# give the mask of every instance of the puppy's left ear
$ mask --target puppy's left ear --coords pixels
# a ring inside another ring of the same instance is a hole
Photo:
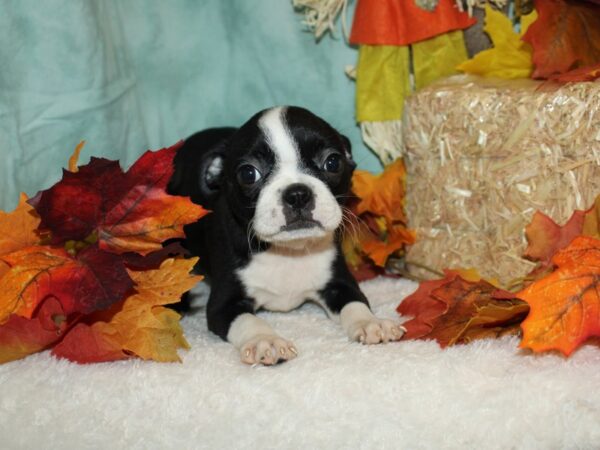
[[[342,141],[345,154],[353,169],[356,168],[356,164],[352,157],[352,148],[350,140],[344,135],[340,134],[340,135]]]

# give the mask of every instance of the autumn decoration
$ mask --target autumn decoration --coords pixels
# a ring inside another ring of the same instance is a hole
[[[345,222],[342,247],[348,264],[356,279],[362,281],[386,273],[385,268],[390,257],[401,257],[404,253],[406,246],[414,243],[415,237],[414,233],[407,228],[407,219],[404,212],[405,186],[405,179],[406,173],[403,161],[399,159],[387,166],[381,174],[374,175],[366,171],[356,170],[352,182],[352,191],[354,195],[350,203],[350,210]]]
[[[469,342],[476,339],[522,333],[521,347],[537,352],[556,350],[568,356],[589,338],[600,336],[600,231],[598,219],[600,215],[600,195],[587,211],[575,211],[566,225],[560,226],[542,213],[537,212],[525,231],[529,243],[524,256],[539,263],[526,278],[516,281],[510,291],[499,287],[497,280],[483,280],[472,270],[446,270],[444,278],[422,282],[415,293],[404,299],[397,309],[401,315],[411,317],[404,325],[408,329],[404,339],[435,339],[442,347]]]
[[[200,219],[207,212],[186,198],[167,195],[165,188],[172,173],[172,160],[180,144],[154,152],[147,152],[125,173],[117,162],[94,157],[89,164],[77,167],[77,159],[83,145],[77,147],[59,183],[29,199],[23,194],[17,208],[10,213],[0,212],[0,363],[14,360],[45,349],[51,349],[54,355],[78,362],[96,362],[137,357],[159,361],[178,361],[177,348],[187,348],[177,313],[163,306],[175,302],[201,278],[190,274],[196,258],[184,259],[181,247],[174,245],[162,246],[167,240],[183,237],[183,226]]]

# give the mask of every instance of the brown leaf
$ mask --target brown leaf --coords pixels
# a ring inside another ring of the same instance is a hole
[[[466,281],[454,271],[446,271],[446,278],[422,283],[418,291],[400,304],[398,310],[402,315],[409,314],[416,316],[403,325],[408,329],[405,338],[434,339],[443,347],[482,338],[518,332],[518,325],[524,318],[528,310],[528,305],[506,291],[500,290],[484,280],[473,282]],[[402,306],[408,301],[408,305]]]

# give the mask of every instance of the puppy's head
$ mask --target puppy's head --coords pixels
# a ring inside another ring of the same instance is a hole
[[[245,124],[231,137],[222,175],[221,195],[226,195],[235,215],[262,241],[286,247],[297,247],[310,240],[315,240],[331,236],[342,221],[342,205],[350,187],[351,178],[355,165],[351,158],[349,141],[323,120],[306,110],[298,107],[276,107],[258,113]]]

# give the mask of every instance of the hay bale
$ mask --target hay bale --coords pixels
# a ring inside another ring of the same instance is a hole
[[[564,223],[575,210],[589,207],[600,190],[600,82],[570,84],[561,87],[529,80],[509,81],[457,76],[422,90],[408,99],[403,124],[404,155],[407,168],[407,211],[411,227],[417,231],[417,243],[409,250],[407,259],[439,270],[448,267],[477,267],[483,275],[497,278],[504,283],[523,276],[531,270],[532,264],[520,258],[526,245],[524,230],[536,210],[541,210],[559,223]]]

